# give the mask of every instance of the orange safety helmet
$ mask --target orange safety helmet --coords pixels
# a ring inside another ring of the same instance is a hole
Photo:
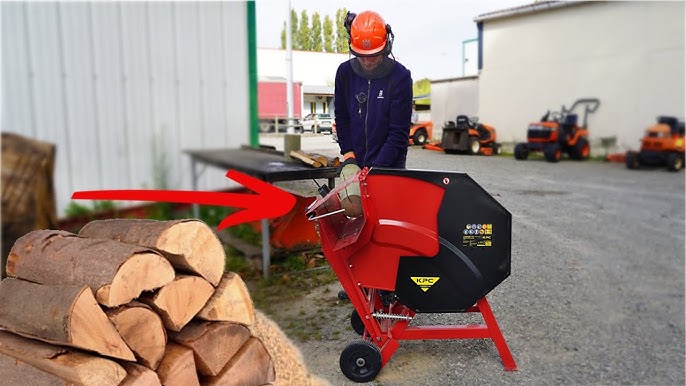
[[[391,53],[392,39],[392,33],[390,27],[377,12],[369,11],[365,11],[357,15],[350,13],[346,19],[349,24],[349,50],[356,56],[373,56],[381,54],[387,55]],[[352,23],[348,21],[350,17],[353,17]]]

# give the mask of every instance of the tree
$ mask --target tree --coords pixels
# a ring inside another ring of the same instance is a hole
[[[312,44],[312,50],[316,52],[322,52],[322,28],[321,19],[319,13],[315,12],[312,17],[312,28],[311,35],[313,43]]]
[[[324,20],[323,27],[323,47],[325,52],[334,52],[334,42],[333,27],[333,23],[329,15],[326,15]]]
[[[413,96],[430,95],[431,83],[428,78],[424,78],[414,82],[413,87]],[[420,105],[430,105],[430,97],[424,98],[415,100],[415,104]]]
[[[286,47],[286,22],[284,22],[283,25],[280,38],[281,40],[281,49],[285,49]]]
[[[309,18],[306,10],[302,10],[300,20],[299,26],[297,34],[297,39],[299,42],[299,50],[312,51],[313,41],[309,24]]]
[[[292,45],[292,49],[300,49],[299,43],[297,38],[298,26],[298,17],[296,11],[292,9],[291,12],[291,34],[292,38],[291,41]]]
[[[348,12],[346,8],[342,8],[337,10],[336,15],[336,35],[335,52],[340,53],[349,53],[348,38],[348,34],[344,24],[345,19]]]

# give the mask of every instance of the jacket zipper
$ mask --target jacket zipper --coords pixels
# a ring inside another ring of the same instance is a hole
[[[367,96],[368,94],[367,100],[367,104],[365,114],[365,122],[364,126],[365,138],[365,157],[364,161],[365,165],[367,163],[368,149],[368,140],[367,125],[367,121],[369,109],[369,102],[371,98],[370,94],[371,88],[371,79],[368,79],[368,87]]]

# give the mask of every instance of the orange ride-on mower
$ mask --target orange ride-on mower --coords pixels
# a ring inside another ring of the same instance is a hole
[[[342,351],[339,362],[341,370],[346,377],[355,382],[371,382],[396,351],[403,340],[466,339],[492,339],[506,371],[516,369],[516,365],[485,296],[511,274],[511,214],[486,191],[466,174],[453,172],[364,168],[327,194],[314,202],[306,209],[307,217],[318,222],[323,252],[354,307],[350,320],[353,329],[361,338],[350,343]],[[460,313],[465,312],[481,313],[484,324],[450,325],[414,325],[416,313]],[[356,190],[361,209],[357,217],[348,217],[341,200]],[[417,196],[423,197],[425,203],[421,208],[409,207],[405,204]]]
[[[586,160],[590,155],[589,135],[587,128],[587,115],[596,111],[600,104],[599,100],[595,98],[578,99],[568,110],[563,105],[560,112],[547,112],[542,118],[540,122],[531,123],[528,128],[527,137],[527,143],[518,143],[514,149],[514,157],[518,160],[526,160],[531,152],[542,152],[546,160],[550,162],[558,162],[561,158],[562,153],[567,153],[573,160]],[[576,108],[584,105],[583,122],[581,126],[577,125],[578,115],[572,113]]]
[[[487,155],[500,154],[501,150],[501,145],[496,142],[496,132],[495,128],[489,125],[478,123],[478,117],[472,117],[470,118],[465,115],[458,115],[455,122],[449,121],[443,128],[443,132],[440,147],[447,153],[465,153],[473,155],[478,154]]]
[[[646,129],[644,137],[641,140],[641,146],[640,151],[628,151],[625,158],[627,167],[631,169],[637,169],[643,165],[659,166],[666,165],[669,171],[680,171],[684,166],[684,154],[685,150],[684,137],[684,122],[674,117],[660,116],[656,124]]]

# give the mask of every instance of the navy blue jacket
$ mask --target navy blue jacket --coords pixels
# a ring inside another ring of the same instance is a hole
[[[368,79],[357,74],[353,69],[351,63],[358,58],[353,58],[339,65],[335,80],[335,98],[334,102],[336,126],[341,155],[351,151],[355,153],[357,163],[359,167],[370,166],[397,168],[405,168],[409,138],[409,129],[411,125],[412,103],[412,81],[410,71],[398,62],[394,62],[394,67],[390,74],[382,78]]]

